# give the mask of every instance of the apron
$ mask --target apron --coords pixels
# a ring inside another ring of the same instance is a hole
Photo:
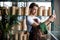
[[[46,26],[45,23],[40,23],[40,25],[36,27],[31,26],[33,27],[32,28],[30,32],[29,39],[30,40],[45,40],[45,38],[41,38],[40,32],[41,34],[43,30],[45,32],[42,33],[46,32],[44,30],[46,30]],[[38,23],[38,20],[36,19],[33,20]],[[41,27],[40,28],[40,26],[41,26]]]
[[[31,31],[30,31],[29,40],[47,40],[47,39],[41,37],[40,33],[43,33],[43,36],[44,34],[47,34],[47,31],[45,27],[47,26],[43,22],[42,25],[41,24],[39,26],[36,27],[32,27]],[[46,30],[45,32],[44,30]],[[42,26],[40,27],[40,26]],[[43,29],[45,29],[43,30]],[[44,26],[44,27],[43,27]],[[43,32],[42,32],[43,31]]]

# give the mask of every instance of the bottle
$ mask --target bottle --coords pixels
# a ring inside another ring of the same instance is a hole
[[[37,14],[38,17],[39,15],[40,7],[38,7]]]
[[[46,8],[44,6],[40,6],[39,11],[39,16],[43,16],[45,11],[44,9]]]
[[[45,16],[46,16],[46,14],[45,11],[46,13],[45,6],[43,6],[42,11],[42,15]]]
[[[26,19],[24,19],[23,24],[23,30],[26,31],[27,31],[27,28]]]
[[[48,12],[47,10],[48,16],[50,16],[52,15],[52,12],[51,7],[48,7]]]
[[[39,7],[39,16],[42,16],[42,7]]]
[[[29,7],[25,7],[25,15],[29,15]]]
[[[21,7],[21,15],[25,15],[25,7]]]
[[[12,15],[16,15],[15,14],[16,7],[14,5],[12,8]]]
[[[19,7],[18,10],[18,15],[21,15],[21,7]]]

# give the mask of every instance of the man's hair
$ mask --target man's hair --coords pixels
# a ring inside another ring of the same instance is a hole
[[[38,7],[39,6],[35,3],[31,3],[29,7],[29,8],[33,8],[34,6]]]

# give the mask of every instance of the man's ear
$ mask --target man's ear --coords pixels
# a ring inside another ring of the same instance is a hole
[[[31,11],[31,8],[29,8],[29,11]]]
[[[33,9],[29,8],[29,11],[32,12],[32,10]]]

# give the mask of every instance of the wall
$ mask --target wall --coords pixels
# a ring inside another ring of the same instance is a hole
[[[55,24],[59,26],[60,26],[60,19],[59,21],[60,17],[60,8],[58,7],[60,7],[59,3],[60,1],[59,0],[55,0],[54,2],[54,6],[56,13],[56,17]]]
[[[60,3],[59,5],[60,1],[60,0],[55,0],[54,3],[54,7],[56,12],[56,16],[55,25],[56,25],[55,29],[56,31],[60,31]]]

